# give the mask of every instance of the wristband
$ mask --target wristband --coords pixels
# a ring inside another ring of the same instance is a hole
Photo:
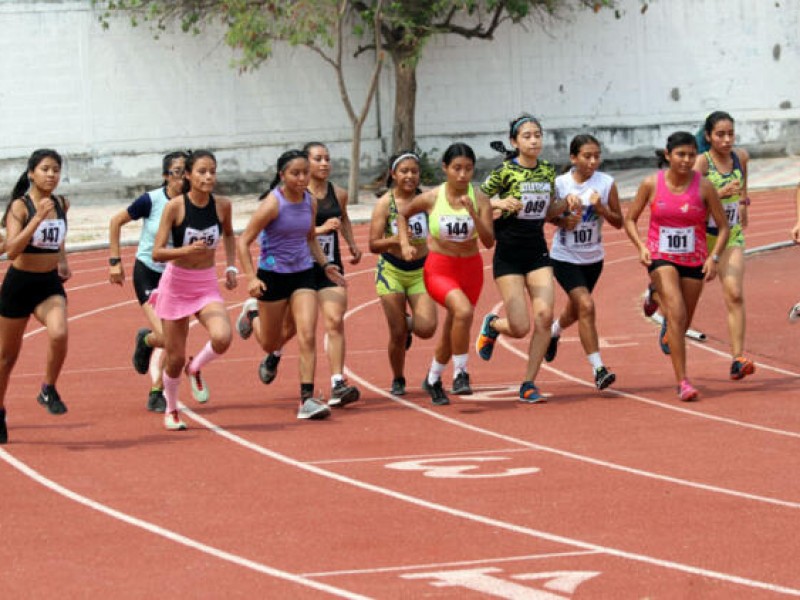
[[[740,199],[739,204],[743,206],[748,206],[752,203],[751,202],[749,197],[745,197],[747,198]]]
[[[225,269],[226,274],[229,273],[233,273],[237,275],[239,274],[239,271],[237,267],[233,265],[229,266]]]
[[[336,267],[338,270],[338,268],[335,262],[331,261],[329,261],[322,265],[323,270],[330,266]]]
[[[712,262],[716,264],[719,263],[720,258],[718,254],[712,254],[711,257]]]

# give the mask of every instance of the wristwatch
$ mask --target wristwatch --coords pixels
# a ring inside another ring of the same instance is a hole
[[[720,258],[718,254],[712,254],[711,256],[712,262],[717,263],[719,263]]]
[[[121,258],[119,257],[112,257],[108,259],[108,262],[110,266],[116,266],[121,263]]]

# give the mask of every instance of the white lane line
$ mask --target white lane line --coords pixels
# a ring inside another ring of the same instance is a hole
[[[343,598],[362,600],[367,597],[312,580],[306,577],[289,573],[214,547],[115,509],[77,493],[49,479],[10,454],[0,447],[0,458],[8,464],[39,484],[70,500],[123,522],[167,539],[171,541],[234,564],[269,576],[288,581]]]
[[[183,411],[188,417],[213,432],[256,453],[295,468],[363,490],[372,492],[423,508],[492,527],[535,538],[542,539],[659,567],[756,589],[760,589],[800,597],[800,589],[796,589],[685,564],[630,552],[510,523],[423,499],[317,467],[271,450],[241,437],[219,426],[182,405]]]
[[[383,573],[403,572],[407,571],[465,567],[484,564],[491,564],[560,558],[587,556],[601,554],[595,551],[572,551],[568,552],[557,552],[518,556],[489,558],[485,559],[422,564],[389,567],[306,573],[302,576],[316,578],[347,575],[367,575]]]

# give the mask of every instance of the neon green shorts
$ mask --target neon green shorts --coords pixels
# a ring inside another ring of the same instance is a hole
[[[377,262],[375,274],[375,285],[378,296],[397,293],[404,294],[408,296],[419,294],[426,293],[426,290],[423,277],[423,270],[424,260],[420,261],[415,261],[414,266],[421,265],[411,270],[404,270],[393,264],[382,255]]]
[[[744,247],[745,241],[742,225],[738,224],[733,227],[732,226],[726,248],[737,247]],[[707,242],[707,248],[710,253],[716,244],[717,236],[707,232],[706,238]]]

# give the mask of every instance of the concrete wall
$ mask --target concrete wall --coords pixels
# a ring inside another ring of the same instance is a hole
[[[493,42],[469,41],[453,36],[435,38],[427,46],[418,71],[417,143],[435,158],[454,139],[469,141],[484,160],[496,161],[487,141],[506,137],[508,120],[524,109],[540,116],[546,131],[548,158],[563,163],[568,140],[578,131],[592,131],[602,140],[607,160],[648,160],[673,129],[696,129],[707,113],[720,107],[735,115],[740,142],[757,154],[800,153],[800,0],[652,0],[642,15],[639,0],[619,0],[623,13],[576,11],[565,20],[502,28]],[[0,5],[0,51],[3,77],[0,98],[0,196],[8,192],[32,148],[53,146],[68,157],[63,188],[87,195],[130,195],[136,187],[159,181],[160,155],[175,148],[211,147],[220,158],[221,180],[259,186],[269,177],[279,152],[313,138],[327,141],[337,162],[337,178],[344,183],[349,155],[350,126],[340,100],[332,69],[307,49],[278,46],[274,58],[254,73],[239,73],[230,66],[234,56],[214,30],[198,36],[167,32],[156,41],[147,26],[132,29],[122,17],[103,31],[88,1],[5,0]],[[366,180],[383,168],[393,106],[393,78],[389,64],[380,81],[381,124],[373,110],[365,126],[361,160]],[[348,77],[356,106],[361,105],[371,65],[367,55],[348,64]]]

